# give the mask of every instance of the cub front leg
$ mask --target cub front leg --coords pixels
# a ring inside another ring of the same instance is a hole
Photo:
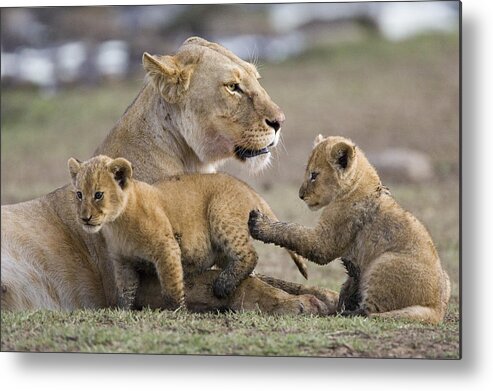
[[[272,243],[292,251],[318,264],[326,264],[335,258],[321,246],[321,239],[316,229],[302,226],[298,224],[273,221],[257,210],[253,210],[250,212],[248,224],[250,232],[253,238],[260,240],[266,243]]]
[[[135,305],[136,292],[139,286],[139,278],[138,274],[130,260],[114,258],[113,261],[118,294],[117,301],[117,306],[122,309],[129,310],[134,309]]]
[[[185,292],[183,270],[181,260],[181,250],[173,235],[171,235],[166,237],[166,242],[161,246],[159,246],[159,252],[155,252],[153,255],[154,262],[162,290],[163,295],[171,300],[171,304],[172,308],[176,308],[185,307]]]

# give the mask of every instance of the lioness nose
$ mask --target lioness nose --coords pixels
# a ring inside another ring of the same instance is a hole
[[[276,133],[280,128],[281,126],[279,122],[275,120],[273,121],[271,121],[267,119],[265,121],[269,127],[272,127]]]
[[[281,128],[281,126],[285,119],[285,115],[281,112],[276,118],[270,119],[265,119],[266,124],[270,127],[274,129],[275,133],[276,132]]]
[[[92,219],[92,215],[91,215],[87,217],[81,217],[82,220],[87,223]]]

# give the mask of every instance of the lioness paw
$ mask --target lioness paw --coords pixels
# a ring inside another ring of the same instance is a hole
[[[299,301],[299,314],[323,315],[327,315],[329,311],[327,305],[320,300],[314,296],[309,294],[304,295],[296,296]]]

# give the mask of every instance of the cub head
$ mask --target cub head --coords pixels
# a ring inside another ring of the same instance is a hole
[[[259,83],[260,76],[254,65],[244,61],[222,46],[197,37],[192,37],[185,41],[176,54],[172,56],[154,56],[147,53],[143,54],[143,65],[148,77],[156,90],[171,107],[178,108],[181,118],[176,119],[181,125],[182,136],[203,163],[215,165],[232,156],[247,164],[252,171],[257,171],[268,165],[270,158],[270,149],[276,146],[279,141],[281,126],[285,119],[284,114]]]
[[[314,140],[314,147],[306,167],[305,178],[298,195],[313,211],[325,206],[336,200],[345,198],[358,191],[359,193],[373,190],[380,184],[380,180],[376,172],[362,152],[351,140],[339,136],[325,138],[321,134]]]
[[[84,162],[81,162],[73,158],[68,159],[68,167],[71,177],[74,190],[74,201],[76,205],[77,216],[80,223],[85,231],[91,233],[95,233],[99,231],[105,223],[113,221],[122,213],[126,206],[128,198],[128,189],[131,183],[132,171],[132,167],[130,162],[123,158],[112,159],[106,156],[101,155]]]

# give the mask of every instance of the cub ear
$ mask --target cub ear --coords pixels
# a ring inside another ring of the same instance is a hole
[[[324,136],[320,134],[315,138],[313,145],[313,149],[314,148],[323,141],[325,140]]]
[[[336,168],[340,170],[345,171],[350,168],[354,160],[355,152],[355,147],[353,144],[343,141],[342,141],[332,145],[327,145],[328,151],[329,163],[336,167]]]
[[[183,65],[173,56],[154,56],[144,52],[142,60],[143,66],[148,76],[154,85],[166,101],[170,103],[177,103],[188,89],[190,82],[191,76],[195,67],[195,64],[187,65]]]
[[[132,166],[130,162],[123,158],[118,158],[109,163],[108,170],[113,174],[114,178],[122,189],[126,187],[130,178],[132,178],[133,172]]]
[[[74,184],[75,186],[75,179],[77,175],[80,170],[80,167],[81,161],[78,160],[72,157],[68,160],[67,165],[68,163],[68,169],[70,173],[73,185]]]

